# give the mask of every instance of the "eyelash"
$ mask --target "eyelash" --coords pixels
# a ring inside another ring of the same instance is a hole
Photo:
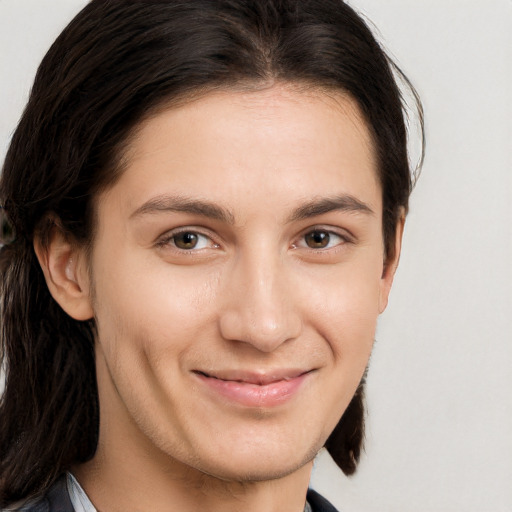
[[[214,241],[211,235],[203,233],[199,229],[192,227],[186,227],[166,234],[157,241],[156,246],[162,248],[171,246],[172,249],[183,254],[196,252],[208,248],[219,248],[221,246]],[[304,249],[315,253],[334,250],[338,247],[349,243],[353,243],[352,237],[345,232],[343,233],[325,227],[315,226],[302,233],[296,242],[291,245],[292,249]],[[333,237],[340,240],[332,246],[320,247],[311,247],[306,240],[307,235],[321,235],[325,235],[329,237],[327,244],[329,245]],[[188,234],[204,239],[202,243],[198,242],[201,246],[199,248],[195,246],[188,248],[179,247],[176,243],[177,236]],[[210,240],[211,247],[205,247],[209,244],[204,240]]]
[[[292,246],[293,249],[304,249],[312,253],[316,253],[331,252],[346,244],[354,242],[353,237],[347,233],[321,226],[314,226],[303,232],[299,238],[299,242],[295,242]],[[312,247],[307,245],[306,238],[309,235],[313,235],[316,234],[321,234],[329,236],[328,245],[334,237],[340,240],[333,245],[322,247]]]
[[[215,243],[210,235],[204,233],[197,229],[198,228],[185,228],[173,231],[165,235],[158,240],[156,244],[157,246],[162,248],[170,246],[175,250],[181,253],[191,253],[206,248],[201,246],[198,250],[195,246],[189,249],[181,248],[177,246],[176,242],[176,238],[181,235],[188,234],[192,235],[209,240],[211,243],[213,248],[218,248],[219,244]]]

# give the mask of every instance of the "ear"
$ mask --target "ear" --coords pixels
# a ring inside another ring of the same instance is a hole
[[[379,307],[379,313],[383,313],[387,306],[389,295],[393,282],[394,277],[398,266],[400,257],[405,220],[405,212],[403,211],[396,225],[395,240],[395,250],[392,258],[386,259],[384,266],[380,284]]]
[[[71,243],[60,227],[54,223],[47,244],[43,244],[40,237],[36,237],[34,241],[34,249],[45,277],[49,291],[55,300],[67,314],[76,320],[81,321],[90,320],[93,316],[93,311],[90,293],[90,287],[85,250]]]

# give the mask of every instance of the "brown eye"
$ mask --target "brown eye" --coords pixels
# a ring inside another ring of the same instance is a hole
[[[179,249],[189,250],[193,249],[197,246],[199,238],[198,234],[191,232],[185,232],[177,234],[173,237],[174,243]]]
[[[322,249],[328,246],[331,238],[329,233],[325,231],[313,231],[306,234],[305,239],[306,244],[309,248],[318,249]]]

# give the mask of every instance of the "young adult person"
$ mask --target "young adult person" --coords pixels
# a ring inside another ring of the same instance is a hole
[[[1,324],[7,383],[1,404],[0,449],[0,501],[7,509],[67,511],[239,511],[332,511],[334,507],[308,487],[313,458],[324,445],[347,475],[356,470],[364,432],[363,386],[378,315],[385,309],[397,263],[411,183],[403,107],[391,64],[361,18],[341,0],[134,0],[92,0],[64,30],[41,63],[26,110],[13,137],[0,181],[0,199],[7,235],[2,248]]]

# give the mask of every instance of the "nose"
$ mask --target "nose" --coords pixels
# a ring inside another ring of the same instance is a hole
[[[247,343],[262,352],[271,352],[287,341],[298,337],[302,329],[302,322],[299,309],[290,276],[285,266],[278,257],[260,256],[253,254],[251,258],[239,258],[226,280],[225,295],[226,299],[220,315],[219,321],[221,334],[224,339]]]

